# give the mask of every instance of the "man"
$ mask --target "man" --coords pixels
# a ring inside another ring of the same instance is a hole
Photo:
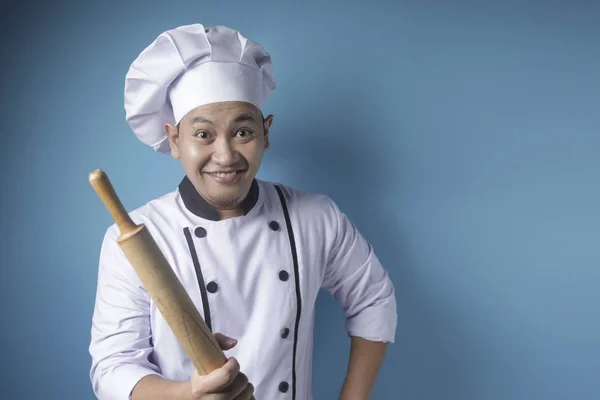
[[[229,358],[225,365],[208,375],[200,377],[115,241],[119,234],[116,224],[107,229],[100,253],[97,295],[91,334],[90,353],[93,358],[90,375],[95,394],[102,400],[201,399],[273,399],[311,399],[314,304],[321,288],[329,290],[343,308],[351,341],[350,360],[340,399],[369,399],[388,343],[393,342],[396,328],[396,305],[393,286],[369,244],[329,197],[255,179],[264,152],[268,147],[273,115],[263,116],[263,102],[275,89],[270,57],[261,46],[227,27],[206,28],[196,23],[165,32],[141,53],[128,70],[125,85],[126,119],[139,139],[161,153],[169,153],[180,161],[186,175],[175,190],[131,212],[133,221],[145,224],[189,295]]]

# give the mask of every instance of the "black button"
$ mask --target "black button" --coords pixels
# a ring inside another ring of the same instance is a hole
[[[269,227],[274,231],[278,231],[279,230],[279,226],[278,222],[274,221],[272,221],[269,223]]]
[[[287,281],[289,277],[289,275],[287,271],[283,271],[283,270],[279,272],[279,276],[280,280],[285,281]]]
[[[207,234],[207,230],[201,227],[197,227],[194,232],[197,237],[202,238],[206,236]]]
[[[218,288],[218,284],[216,282],[212,281],[207,284],[207,288],[208,292],[213,293],[217,292]]]
[[[282,329],[281,333],[281,337],[285,339],[286,338],[287,338],[290,332],[289,328],[285,328],[283,329]]]
[[[281,382],[279,385],[279,390],[284,393],[289,389],[289,384],[286,382]]]

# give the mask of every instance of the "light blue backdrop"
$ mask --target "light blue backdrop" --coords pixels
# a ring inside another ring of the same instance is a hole
[[[389,270],[396,287],[399,316],[397,343],[390,347],[374,393],[373,399],[439,400],[591,400],[600,398],[600,23],[600,7],[575,1],[430,1],[304,1],[52,2],[3,6],[1,30],[1,232],[1,399],[92,399],[87,348],[96,286],[98,252],[103,233],[112,220],[87,182],[88,173],[97,168],[106,170],[128,210],[174,189],[183,173],[177,161],[155,153],[135,139],[124,119],[122,90],[126,71],[133,58],[161,32],[187,23],[222,24],[236,28],[263,45],[272,54],[278,89],[266,105],[274,117],[272,144],[258,177],[330,195],[361,229]],[[335,399],[344,377],[349,346],[340,309],[326,293],[317,301],[314,399]]]

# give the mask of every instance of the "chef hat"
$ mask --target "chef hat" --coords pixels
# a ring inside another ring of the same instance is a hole
[[[162,153],[170,153],[170,148],[164,129],[165,123],[178,124],[187,113],[198,106],[225,101],[244,101],[253,104],[262,110],[263,102],[275,89],[270,55],[258,44],[248,39],[237,31],[221,26],[208,28],[199,23],[180,27],[164,32],[137,57],[130,67],[126,76],[124,93],[126,120],[139,140]]]

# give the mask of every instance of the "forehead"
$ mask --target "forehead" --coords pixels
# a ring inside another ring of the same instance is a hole
[[[245,102],[219,102],[221,103],[216,103],[200,106],[188,112],[182,120],[183,124],[192,124],[209,121],[215,124],[224,124],[233,122],[241,116],[246,117],[245,120],[253,119],[256,123],[262,121],[262,113],[255,105]]]

